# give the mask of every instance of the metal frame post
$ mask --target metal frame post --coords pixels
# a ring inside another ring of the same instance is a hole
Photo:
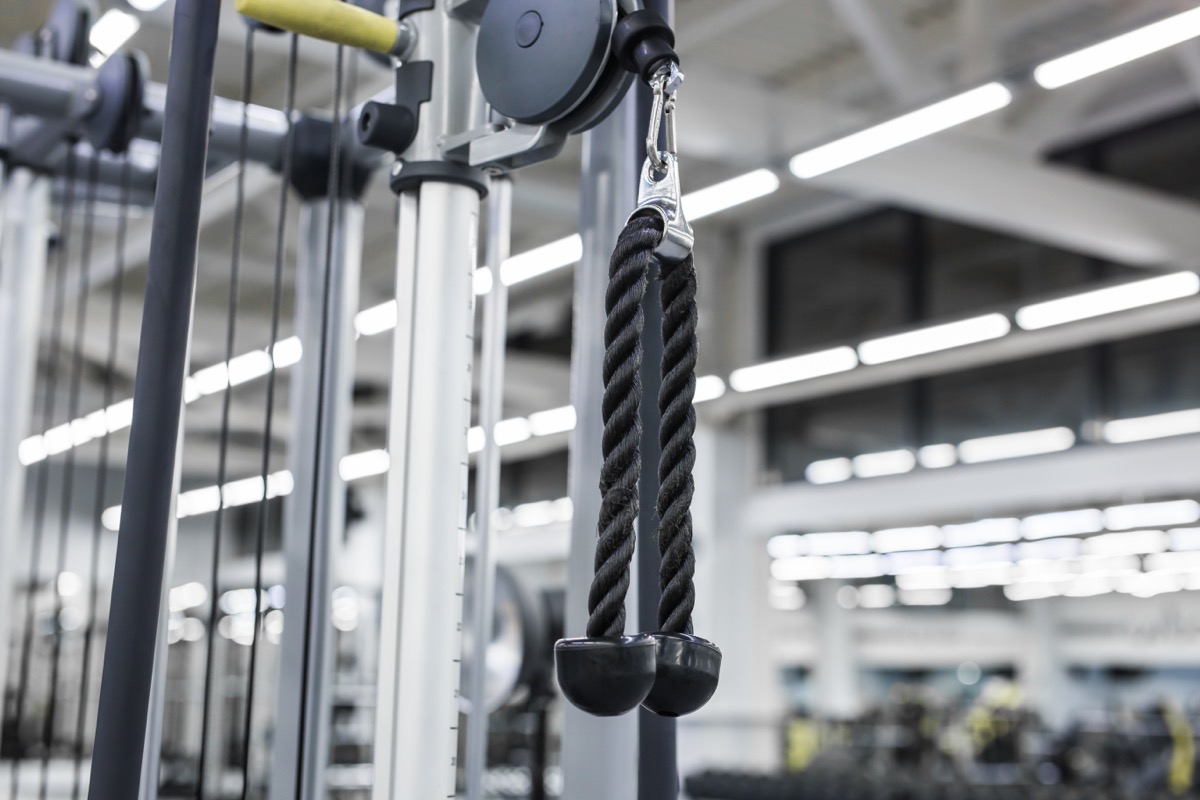
[[[601,463],[603,330],[605,321],[604,302],[611,251],[635,203],[636,177],[628,159],[640,138],[635,131],[636,100],[632,92],[609,118],[584,136],[581,227],[584,256],[575,274],[574,341],[571,372],[571,393],[578,420],[571,439],[568,474],[569,492],[574,508],[567,572],[565,637],[584,636],[588,617],[587,598],[594,571],[594,557],[600,501],[598,489]],[[615,718],[595,718],[566,703],[562,762],[564,781],[563,796],[576,800],[610,800],[637,797],[638,757],[638,716],[633,714]],[[637,599],[631,592],[626,618],[638,620]]]
[[[48,251],[49,179],[25,168],[12,170],[5,188],[6,209],[3,224],[3,249],[0,254],[0,361],[4,366],[8,387],[0,395],[0,508],[0,691],[6,686],[15,554],[24,503],[25,468],[19,463],[18,448],[27,431],[31,415],[37,368],[37,357],[43,293]]]
[[[90,800],[127,800],[139,792],[160,609],[158,594],[163,581],[173,506],[175,470],[195,283],[199,219],[207,150],[220,5],[209,0],[176,0],[159,180],[156,198],[134,399],[136,411],[131,429],[117,553],[89,793]]]
[[[285,625],[280,650],[282,664],[299,665],[307,656],[311,667],[306,686],[301,669],[280,670],[269,798],[273,800],[314,800],[325,797],[325,771],[329,757],[329,744],[334,633],[331,620],[331,596],[345,525],[345,488],[337,469],[350,444],[355,362],[354,316],[358,309],[363,242],[364,207],[358,200],[322,198],[305,201],[299,214],[303,239],[297,252],[295,329],[306,357],[293,369],[292,381],[290,468],[297,488],[285,501],[284,553],[286,568],[285,589],[291,624]],[[322,318],[330,203],[335,203],[328,321]],[[322,384],[318,357],[323,334],[326,338],[326,379]],[[317,443],[317,411],[325,416],[320,427],[323,442]],[[306,638],[304,609],[309,609]],[[317,485],[315,496],[308,489]],[[318,399],[323,387],[324,401]]]
[[[507,286],[496,278],[485,302],[482,339],[479,421],[485,435],[485,445],[477,460],[474,549],[475,583],[469,596],[472,610],[473,661],[467,665],[467,694],[471,701],[471,711],[467,720],[466,755],[466,788],[468,800],[484,800],[484,776],[486,771],[489,718],[486,702],[487,648],[492,639],[496,576],[496,558],[492,543],[494,537],[493,518],[498,505],[501,463],[500,450],[494,439],[494,430],[503,412],[508,297]],[[499,276],[500,267],[510,254],[512,182],[507,176],[493,181],[488,202],[486,261],[494,276]],[[536,774],[531,777],[535,785],[545,777]]]
[[[461,652],[462,590],[468,461],[466,436],[470,421],[474,315],[473,274],[476,266],[480,195],[473,186],[430,180],[399,193],[397,283],[398,325],[395,332],[390,404],[388,498],[385,531],[374,798],[380,800],[452,798],[456,796],[459,668]],[[421,34],[410,62],[433,61],[431,100],[421,105],[418,138],[402,157],[415,161],[443,161],[440,142],[446,135],[472,129],[483,121],[483,105],[475,73],[475,25],[452,12],[461,2],[438,0],[431,10],[416,12],[410,18]]]

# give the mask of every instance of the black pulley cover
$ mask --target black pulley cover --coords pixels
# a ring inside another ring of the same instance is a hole
[[[477,46],[477,71],[484,96],[498,113],[522,123],[541,124],[559,119],[583,102],[599,79],[608,59],[616,16],[616,0],[490,0],[482,19]]]

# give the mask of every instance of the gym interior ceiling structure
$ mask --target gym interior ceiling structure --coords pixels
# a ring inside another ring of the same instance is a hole
[[[0,800],[498,800],[786,800],[1158,799],[1200,797],[1200,126],[1200,2],[1180,0],[7,0],[0,24]]]

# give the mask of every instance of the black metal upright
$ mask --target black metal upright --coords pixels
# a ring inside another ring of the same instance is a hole
[[[89,800],[131,800],[138,797],[156,646],[183,391],[194,294],[200,207],[207,153],[214,66],[221,3],[210,0],[176,0],[158,181],[156,194],[130,439],[89,793]]]
[[[649,535],[657,529],[658,460],[660,452],[658,398],[661,382],[660,369],[663,351],[660,285],[655,276],[648,287],[644,302],[645,324],[643,335],[642,402],[643,433],[641,443],[643,469],[640,487],[639,544],[637,551],[638,630],[644,632],[658,631],[659,573],[661,559],[656,539]],[[679,796],[679,780],[677,764],[676,720],[659,716],[641,707],[639,714],[638,800],[664,800]],[[649,131],[652,96],[649,87],[639,81],[636,85],[639,93],[637,132]],[[646,0],[645,8],[656,12],[673,25],[673,0]],[[636,140],[632,162],[639,175],[646,156],[644,140],[640,137]]]

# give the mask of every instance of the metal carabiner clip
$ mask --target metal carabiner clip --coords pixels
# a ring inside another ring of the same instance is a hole
[[[647,141],[647,158],[641,173],[638,196],[638,207],[630,219],[649,212],[657,214],[664,221],[664,232],[656,251],[657,257],[668,263],[677,263],[691,254],[694,246],[694,234],[683,213],[676,142],[674,89],[683,78],[677,67],[672,64],[657,73],[654,80],[654,102]],[[665,117],[667,151],[660,152],[657,145]]]

